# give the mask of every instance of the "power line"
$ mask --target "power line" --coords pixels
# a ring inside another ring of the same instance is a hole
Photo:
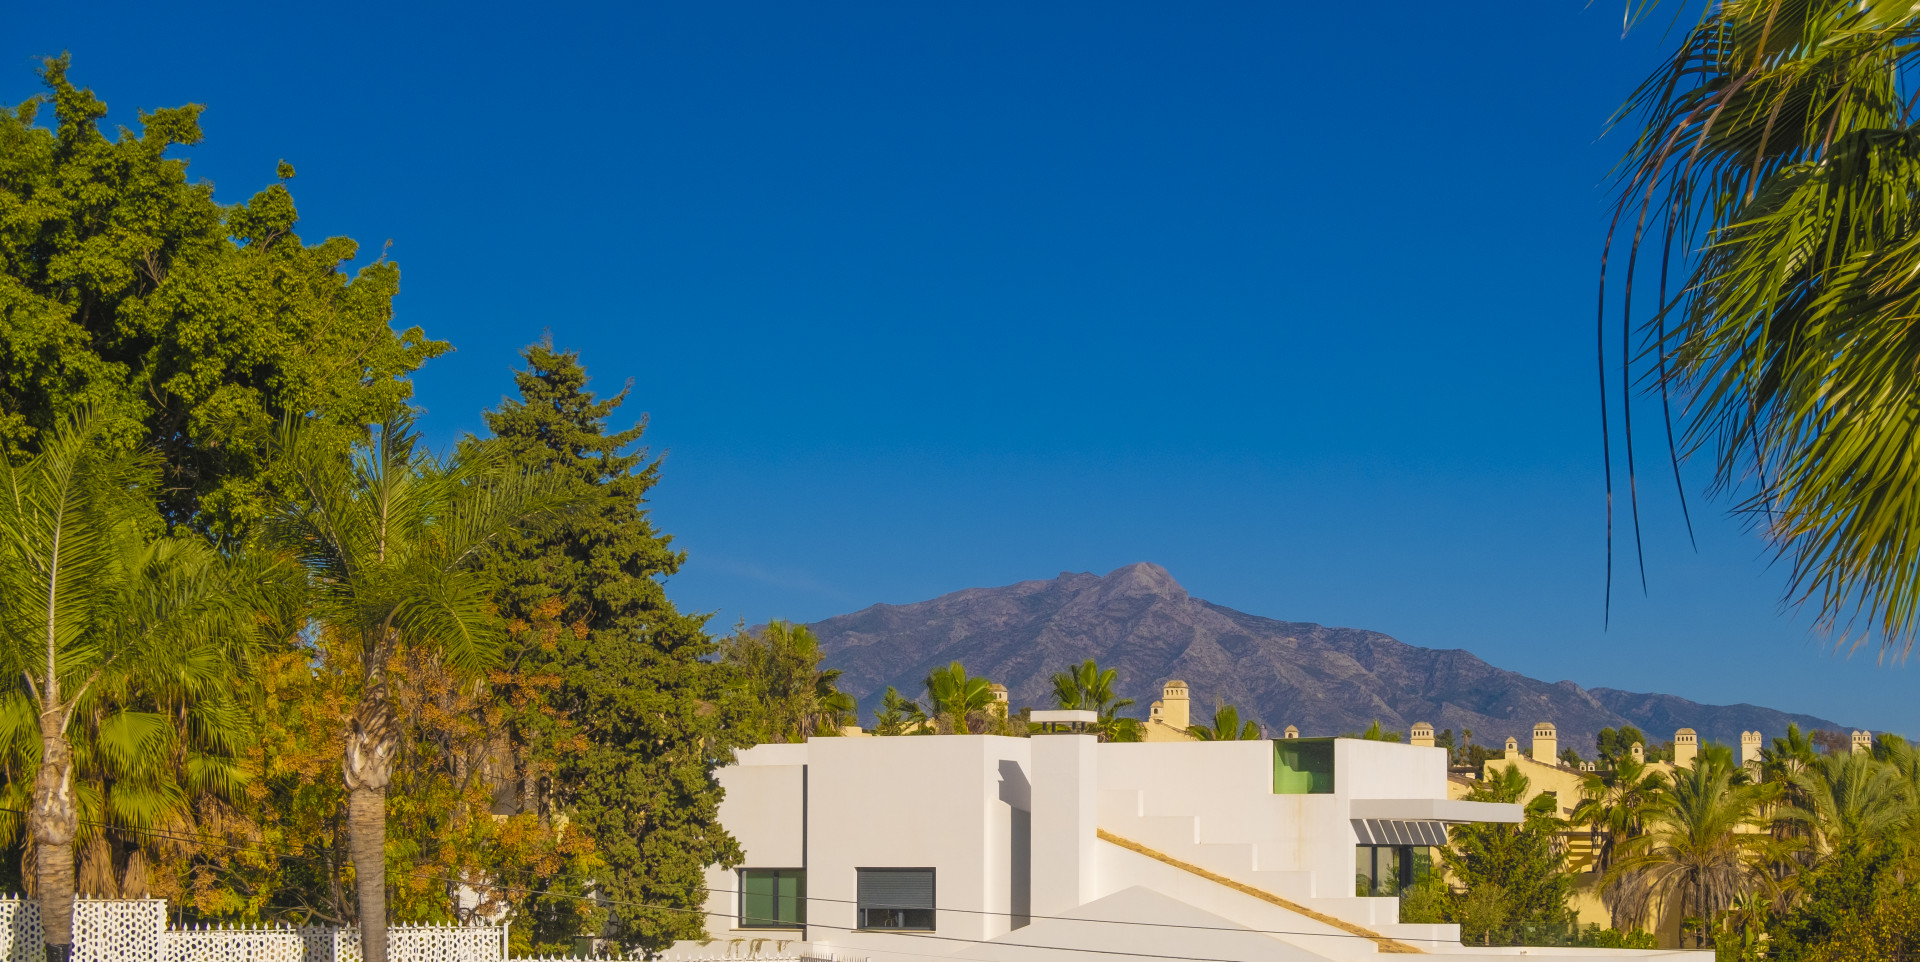
[[[976,909],[936,908],[938,912],[1028,919],[1032,921],[1060,921],[1099,924],[1311,938],[1346,938],[1376,941],[1390,936],[1370,936],[1344,932],[1307,932],[1104,919],[1087,919],[1068,916],[1050,916]],[[232,850],[332,865],[331,861],[318,857],[231,843],[194,835],[183,835],[156,829],[143,829],[80,818],[83,823],[178,841],[194,842]],[[726,914],[697,909],[501,884],[487,883],[486,887],[506,892],[578,900],[603,904],[726,918]],[[1064,949],[1074,951],[1158,959],[1188,959],[1194,962],[1244,962],[1240,960],[1225,960],[1094,949]],[[389,875],[459,885],[473,884],[463,879],[418,873],[389,871]],[[888,932],[892,935],[979,944],[1018,945],[928,934]],[[814,896],[796,896],[808,901],[858,905],[858,901]],[[853,932],[863,931],[859,928],[809,921],[806,926]],[[708,894],[741,895],[737,890],[704,888]],[[23,816],[29,813],[0,806],[0,812]],[[577,881],[593,881],[580,876],[560,876]],[[1021,945],[1025,948],[1063,948]],[[937,957],[955,959],[961,957],[945,955]]]

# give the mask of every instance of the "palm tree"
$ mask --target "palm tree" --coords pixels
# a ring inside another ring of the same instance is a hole
[[[1778,858],[1780,845],[1764,829],[1763,807],[1773,794],[1769,787],[1742,782],[1728,766],[1703,762],[1676,770],[1671,789],[1640,808],[1644,831],[1619,843],[1616,861],[1603,878],[1603,888],[1634,896],[1635,904],[1623,913],[1637,923],[1654,902],[1679,906],[1693,917],[1710,921],[1746,893],[1769,890],[1775,881],[1766,868]]]
[[[1628,756],[1622,756],[1612,770],[1599,770],[1584,776],[1582,788],[1582,799],[1573,810],[1572,819],[1576,824],[1586,825],[1594,838],[1598,869],[1603,873],[1612,865],[1619,843],[1639,833],[1642,827],[1642,811],[1657,799],[1668,786],[1667,776]]]
[[[1586,825],[1593,843],[1597,870],[1604,875],[1613,865],[1622,843],[1642,832],[1644,810],[1655,801],[1668,786],[1667,776],[1626,754],[1615,760],[1614,769],[1591,772],[1583,780],[1581,801],[1575,806],[1571,819],[1574,824]],[[1619,929],[1623,916],[1634,914],[1621,908],[1635,900],[1618,886],[1601,893],[1613,926]]]
[[[82,415],[55,431],[38,455],[15,467],[0,461],[0,656],[8,687],[0,708],[6,741],[30,740],[27,759],[34,768],[27,825],[48,959],[66,959],[71,953],[76,838],[81,835],[82,786],[75,785],[76,767],[97,760],[108,774],[129,775],[133,795],[108,799],[109,811],[100,812],[137,825],[175,808],[171,779],[153,780],[152,759],[140,757],[171,741],[172,705],[201,727],[200,737],[232,743],[241,730],[230,699],[230,684],[254,644],[252,619],[223,559],[203,541],[166,536],[151,497],[159,487],[157,464],[151,457],[116,453],[97,425]],[[77,724],[88,734],[77,752],[72,736]],[[221,777],[237,781],[238,775],[222,766]]]
[[[1113,688],[1117,680],[1117,669],[1101,669],[1093,658],[1054,675],[1052,679],[1056,704],[1061,709],[1080,709],[1096,711],[1098,718],[1091,731],[1105,741],[1137,741],[1137,720],[1118,716],[1119,710],[1136,704],[1133,699],[1119,697]]]
[[[1774,739],[1762,750],[1757,778],[1760,784],[1767,786],[1772,794],[1763,811],[1769,818],[1771,835],[1781,844],[1781,859],[1772,869],[1776,882],[1785,886],[1796,873],[1811,866],[1815,856],[1811,841],[1811,824],[1798,814],[1807,811],[1810,802],[1805,793],[1803,775],[1812,769],[1820,755],[1812,740],[1795,724],[1789,723],[1785,735]]]
[[[1905,829],[1914,813],[1914,800],[1900,770],[1864,752],[1822,756],[1811,768],[1794,777],[1804,804],[1789,815],[1808,825],[1814,855],[1825,855],[1850,844],[1865,849],[1890,841]]]
[[[989,679],[982,677],[969,677],[961,662],[955,661],[945,667],[937,667],[931,670],[925,681],[931,708],[928,714],[944,723],[952,734],[968,734],[995,703]]]
[[[1730,0],[1710,6],[1670,61],[1643,84],[1624,111],[1640,129],[1623,165],[1622,187],[1608,243],[1626,248],[1620,304],[1621,392],[1630,393],[1640,366],[1670,411],[1672,394],[1683,402],[1686,453],[1711,448],[1717,492],[1744,492],[1735,507],[1757,518],[1779,554],[1792,560],[1787,599],[1814,602],[1823,626],[1876,631],[1887,651],[1908,651],[1920,622],[1920,457],[1920,384],[1910,320],[1920,300],[1920,143],[1913,135],[1913,105],[1900,94],[1920,21],[1908,5],[1832,0]],[[1659,271],[1654,304],[1633,295],[1636,267]],[[1679,455],[1668,416],[1667,443],[1677,485]],[[1630,410],[1625,425],[1630,473],[1633,442]]]
[[[820,668],[823,655],[816,636],[805,626],[775,619],[763,628],[752,631],[738,630],[722,643],[722,660],[735,669],[737,681],[745,687],[758,708],[757,740],[763,742],[801,742],[815,735],[838,735],[841,727],[857,721],[857,702],[836,687],[842,670]]]
[[[297,424],[284,430],[280,445],[301,496],[269,522],[270,537],[296,554],[309,575],[314,619],[346,643],[325,647],[329,656],[353,659],[334,668],[358,678],[361,687],[349,720],[342,767],[348,798],[348,839],[365,960],[386,961],[385,799],[400,734],[389,689],[388,665],[395,657],[414,652],[437,660],[458,674],[473,677],[498,660],[505,632],[488,599],[489,584],[479,569],[480,554],[490,544],[541,515],[574,502],[545,474],[511,469],[490,445],[476,443],[443,462],[424,452],[408,417],[396,416],[372,429],[371,441],[344,451],[315,444]]]
[[[819,670],[815,678],[812,693],[815,709],[806,720],[805,729],[808,734],[839,734],[842,727],[856,722],[858,718],[858,705],[854,697],[838,690],[837,683],[844,670],[837,668]]]
[[[1236,708],[1230,704],[1216,708],[1211,726],[1190,726],[1186,731],[1194,739],[1202,741],[1254,740],[1261,739],[1260,726],[1251,720],[1241,722]]]

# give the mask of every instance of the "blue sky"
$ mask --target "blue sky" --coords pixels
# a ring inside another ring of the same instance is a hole
[[[372,256],[388,238],[405,275],[398,317],[458,346],[416,379],[431,431],[445,444],[508,391],[516,350],[549,331],[613,390],[628,378],[667,464],[653,512],[690,556],[669,592],[684,606],[733,620],[816,619],[870,605],[1146,560],[1164,565],[1195,595],[1265,616],[1383,630],[1418,646],[1459,647],[1533,676],[1816,713],[1853,725],[1920,733],[1909,670],[1839,657],[1778,601],[1785,577],[1743,525],[1695,503],[1701,550],[1688,549],[1663,462],[1644,472],[1649,594],[1622,578],[1610,628],[1602,628],[1603,496],[1592,351],[1595,268],[1619,137],[1601,138],[1606,118],[1661,56],[1661,25],[1621,39],[1620,3],[1530,2],[1475,7],[1242,4],[788,4],[573,5],[35,4],[10,12],[0,96],[15,102],[37,91],[36,57],[71,50],[75,75],[131,122],[134,108],[205,102],[207,142],[188,155],[224,201],[245,199],[290,160],[306,237],[355,236]]]

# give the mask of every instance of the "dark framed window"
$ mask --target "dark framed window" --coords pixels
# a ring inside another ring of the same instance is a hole
[[[1356,896],[1400,896],[1433,873],[1433,849],[1422,846],[1394,845],[1358,845],[1356,849]]]
[[[865,929],[932,931],[935,927],[935,871],[930,868],[857,868],[857,886],[858,928]]]
[[[1328,794],[1334,792],[1334,739],[1281,739],[1274,741],[1273,790],[1274,794]]]
[[[805,871],[800,869],[740,869],[739,874],[740,910],[739,928],[798,928],[806,923],[806,890]]]

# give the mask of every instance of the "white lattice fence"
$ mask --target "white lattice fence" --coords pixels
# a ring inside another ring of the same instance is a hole
[[[76,898],[73,917],[73,962],[163,962],[163,942],[166,926],[166,901],[156,899],[122,900],[103,900]]]
[[[746,962],[751,959],[755,962],[808,962],[808,958],[789,952],[782,954],[724,954],[696,954],[681,954],[675,951],[674,954],[662,954],[661,958],[671,958],[676,962]],[[552,956],[540,962],[559,962],[562,956]],[[517,958],[512,962],[523,962]]]
[[[17,896],[0,897],[0,957],[8,962],[44,958],[30,953],[40,952],[44,942],[37,905]]]
[[[388,930],[388,962],[498,962],[506,958],[507,930],[504,926],[478,925],[389,925]],[[314,933],[317,937],[309,936],[306,962],[362,962],[358,929],[305,929],[302,933]],[[316,954],[316,950],[324,952],[330,950],[331,954]]]
[[[705,943],[682,942],[666,949],[655,957],[660,962],[798,962],[802,958],[786,940],[731,940]]]
[[[165,934],[165,962],[304,962],[307,957],[304,938],[299,930],[284,926],[200,926],[168,930]]]
[[[362,962],[358,929],[251,926],[204,926],[168,930],[164,900],[97,900],[76,898],[74,922],[74,962]],[[395,925],[389,927],[389,962],[501,962],[506,958],[507,928],[487,925]],[[16,897],[0,897],[0,962],[41,962],[43,938],[37,903]]]

